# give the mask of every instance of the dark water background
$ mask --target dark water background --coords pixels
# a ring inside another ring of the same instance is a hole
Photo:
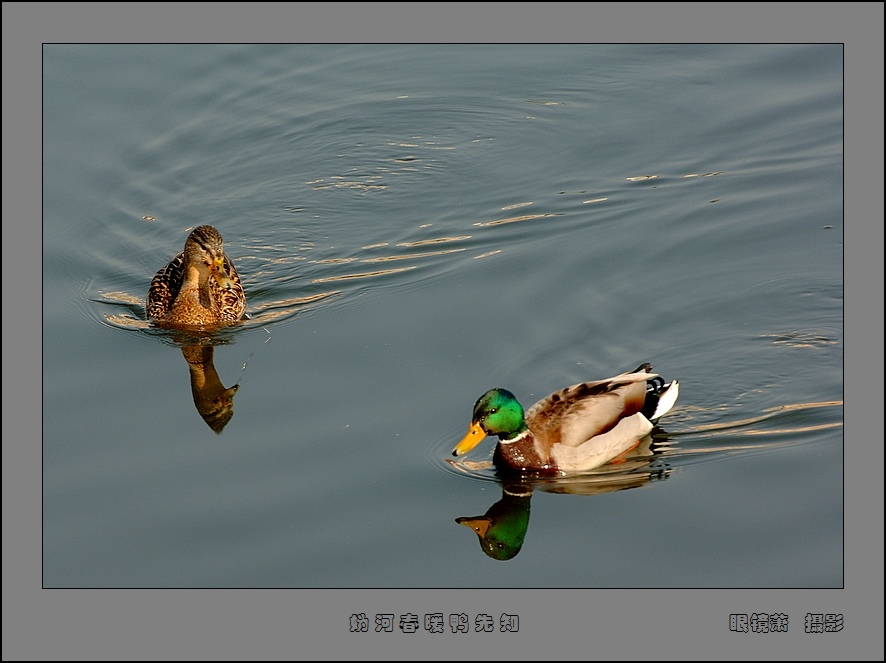
[[[43,582],[45,587],[795,587],[840,587],[843,583],[843,54],[841,45],[745,46],[54,46],[43,52]],[[507,499],[488,466],[491,440],[454,466],[446,459],[466,430],[475,398],[492,386],[508,387],[527,405],[560,386],[619,373],[646,361],[682,384],[681,397],[647,457],[582,481],[535,485],[521,549],[507,562],[490,558],[456,518],[481,515]],[[180,248],[189,229],[204,222],[218,226],[245,283],[251,321],[218,339],[213,364],[225,386],[239,383],[233,418],[217,436],[194,408],[187,364],[173,338],[144,327],[141,302],[153,273]],[[879,451],[883,438],[856,441]]]

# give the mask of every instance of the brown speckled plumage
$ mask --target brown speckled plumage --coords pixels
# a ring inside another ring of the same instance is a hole
[[[203,225],[194,229],[187,238],[184,249],[154,276],[149,289],[146,307],[148,318],[162,325],[207,328],[227,325],[239,321],[245,313],[246,301],[241,282],[232,262],[224,252],[222,237],[213,226]]]

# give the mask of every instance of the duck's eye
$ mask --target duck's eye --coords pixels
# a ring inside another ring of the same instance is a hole
[[[491,408],[490,410],[490,414],[494,414],[496,413],[498,409],[496,408]]]

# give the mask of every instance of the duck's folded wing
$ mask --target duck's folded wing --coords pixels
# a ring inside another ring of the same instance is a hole
[[[656,374],[642,372],[622,374],[608,379],[578,384],[559,390],[539,401],[527,410],[525,418],[529,427],[536,436],[552,446],[558,444],[575,447],[595,436],[605,433],[613,428],[623,419],[639,412],[644,405],[647,380]]]
[[[639,412],[631,416],[621,419],[618,424],[607,432],[597,436],[583,444],[576,446],[559,445],[552,449],[552,457],[559,470],[567,472],[587,471],[605,464],[631,448],[651,431],[654,426]]]
[[[184,252],[180,252],[175,258],[157,272],[150,285],[146,305],[147,317],[151,319],[162,317],[168,313],[180,290],[184,279]]]

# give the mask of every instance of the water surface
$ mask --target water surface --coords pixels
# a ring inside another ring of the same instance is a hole
[[[53,46],[44,47],[43,401],[43,583],[53,587],[838,587],[843,584],[843,135],[842,49],[838,46]],[[490,468],[491,440],[454,465],[448,454],[467,429],[475,399],[491,386],[507,387],[527,405],[559,387],[624,371],[646,361],[683,386],[676,408],[630,462],[575,480],[503,485]],[[149,328],[142,302],[153,273],[181,249],[189,229],[204,222],[218,227],[244,281],[251,320],[216,337],[199,370],[237,389],[231,418],[218,434],[201,418],[183,348],[196,342]],[[521,534],[514,549],[496,557],[457,519],[500,516]]]

